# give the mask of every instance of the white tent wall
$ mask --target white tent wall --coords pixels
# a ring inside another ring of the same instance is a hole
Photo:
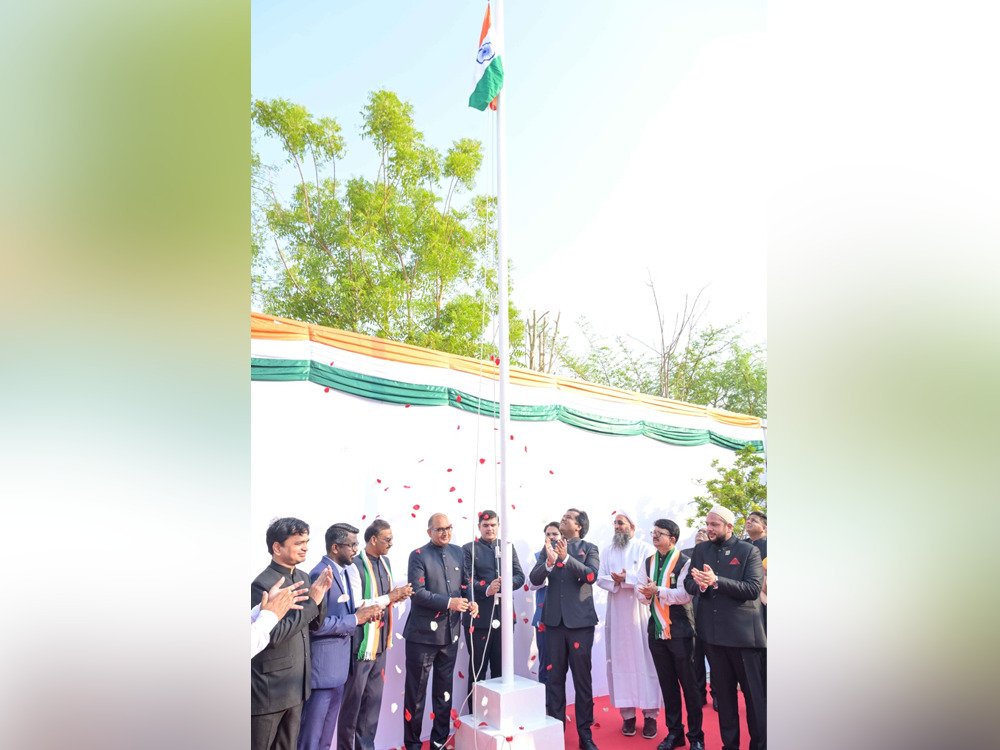
[[[397,585],[406,581],[409,552],[427,542],[427,520],[434,511],[446,513],[455,527],[453,542],[461,546],[476,536],[476,512],[498,508],[499,440],[508,440],[508,539],[514,545],[526,577],[543,542],[543,526],[573,506],[589,513],[591,526],[586,538],[603,548],[610,543],[614,511],[624,508],[637,515],[637,534],[648,541],[653,520],[670,517],[682,527],[681,547],[691,544],[694,532],[684,523],[693,513],[692,498],[703,490],[695,480],[713,477],[712,459],[732,466],[734,452],[711,445],[679,447],[640,436],[603,436],[557,422],[514,421],[507,436],[498,434],[499,421],[446,406],[409,406],[384,403],[353,396],[306,381],[251,383],[251,529],[249,575],[253,578],[269,563],[264,531],[273,518],[292,515],[310,523],[312,540],[305,568],[310,570],[324,554],[324,531],[335,522],[349,522],[363,531],[377,515],[392,524],[394,544],[389,556]],[[394,637],[385,672],[386,682],[375,750],[402,745],[404,642]],[[516,673],[533,679],[536,675],[534,632],[528,623],[534,611],[533,594],[520,589],[514,593]],[[594,696],[608,694],[603,624],[597,626],[593,656]],[[462,638],[452,694],[454,707],[459,709],[467,688],[468,653]],[[464,389],[494,399],[494,382],[464,375]],[[615,407],[588,397],[590,410],[635,419],[633,407]],[[525,403],[547,393],[545,389],[514,388],[513,403]],[[410,606],[407,601],[396,608],[396,633],[400,634]],[[594,586],[595,598],[602,624],[607,593]],[[646,413],[645,419],[680,425],[680,419]],[[741,437],[760,440],[761,430],[739,429]],[[704,426],[730,433],[725,427],[701,420]],[[573,701],[572,679],[568,679],[568,702]],[[425,714],[425,738],[431,728]]]

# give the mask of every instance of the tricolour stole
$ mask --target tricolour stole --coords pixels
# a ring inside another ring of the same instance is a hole
[[[673,572],[680,555],[679,550],[675,547],[670,550],[666,561],[659,573],[659,580],[656,580],[655,561],[660,556],[658,552],[648,559],[649,570],[647,572],[648,577],[655,582],[658,587],[670,587],[670,583],[676,579]],[[651,608],[651,614],[654,625],[654,636],[658,639],[671,639],[671,621],[669,611],[669,605],[663,603],[657,593],[653,598]]]
[[[380,638],[379,628],[383,626],[383,620],[369,621],[363,625],[363,635],[357,656],[358,660],[373,660],[377,657]],[[362,598],[366,600],[373,600],[384,594],[388,594],[388,591],[379,591],[379,580],[374,570],[369,557],[363,549],[359,554],[363,563],[362,568]],[[386,617],[387,637],[387,649],[392,647],[392,607],[390,603]],[[384,555],[378,558],[386,573],[386,577],[391,588],[392,574],[387,560]]]

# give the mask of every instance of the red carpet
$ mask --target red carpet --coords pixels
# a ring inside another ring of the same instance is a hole
[[[637,720],[636,735],[626,738],[621,732],[622,719],[617,709],[609,706],[609,696],[603,696],[595,699],[593,738],[600,750],[655,750],[657,744],[665,738],[667,731],[661,711],[658,723],[658,733],[656,738],[648,740],[642,737],[642,713],[637,711]],[[712,708],[710,696],[709,703],[703,707],[703,727],[706,750],[719,750],[722,744],[719,732],[718,715]],[[565,750],[578,750],[578,736],[576,731],[574,705],[569,705],[567,712],[567,725],[565,733]],[[740,750],[747,750],[749,746],[749,734],[746,723],[746,710],[742,693],[738,691],[738,697],[741,721],[740,732]],[[447,743],[448,748],[454,748],[454,736]],[[429,750],[429,743],[425,741],[422,750]],[[687,727],[685,713],[685,732]],[[685,748],[690,746],[689,741]]]

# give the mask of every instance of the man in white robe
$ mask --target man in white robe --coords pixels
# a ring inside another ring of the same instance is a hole
[[[636,594],[637,575],[645,559],[656,552],[652,544],[635,538],[634,514],[619,510],[614,520],[614,536],[611,544],[601,551],[598,586],[609,592],[604,626],[607,661],[607,672],[611,706],[618,708],[623,719],[622,732],[626,737],[636,734],[636,708],[641,709],[644,717],[642,736],[648,740],[657,737],[657,721],[662,701],[654,664],[649,650],[647,632],[650,614],[648,605],[643,603]]]

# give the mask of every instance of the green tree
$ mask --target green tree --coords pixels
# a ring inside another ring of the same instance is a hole
[[[696,515],[687,521],[688,527],[702,523],[713,505],[721,505],[731,510],[736,518],[733,531],[738,536],[742,535],[745,522],[750,512],[757,510],[766,513],[767,497],[767,486],[761,482],[765,459],[763,455],[756,453],[753,446],[747,446],[736,453],[734,466],[728,469],[719,466],[719,459],[712,460],[712,466],[719,475],[715,478],[697,481],[707,489],[707,495],[697,496],[690,502],[696,506]]]
[[[302,106],[280,99],[251,101],[251,122],[259,134],[279,140],[296,183],[291,199],[283,202],[272,185],[278,167],[268,176],[253,155],[252,260],[271,271],[251,278],[252,299],[264,312],[469,356],[491,356],[498,352],[485,331],[497,308],[495,200],[470,195],[461,207],[455,197],[472,190],[482,162],[482,144],[472,139],[457,139],[444,155],[426,143],[414,123],[412,106],[388,91],[371,92],[362,112],[361,138],[375,149],[379,161],[372,179],[356,176],[338,183],[335,167],[347,150],[340,126],[332,117],[316,118]],[[519,312],[511,305],[511,341],[523,339]]]

